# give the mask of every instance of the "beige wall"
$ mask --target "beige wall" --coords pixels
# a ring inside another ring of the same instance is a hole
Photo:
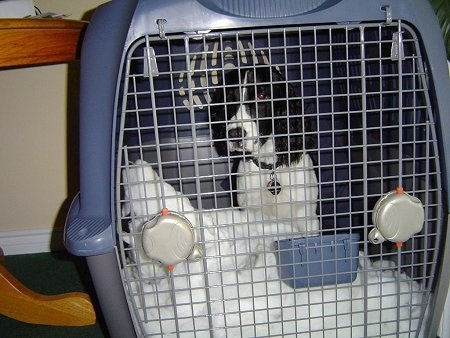
[[[77,187],[77,169],[76,134],[78,83],[78,63],[69,65],[65,64],[0,71],[0,228],[0,232],[33,229],[50,229],[63,226],[68,204]],[[106,0],[35,0],[35,4],[44,12],[53,12],[70,14],[70,19],[81,19],[89,11]]]

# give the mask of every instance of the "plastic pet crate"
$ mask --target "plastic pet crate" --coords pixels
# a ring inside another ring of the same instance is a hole
[[[263,337],[436,337],[449,284],[448,226],[450,142],[444,131],[450,124],[450,83],[441,31],[433,11],[426,0],[385,1],[333,0],[291,1],[233,0],[113,0],[97,8],[86,32],[81,52],[80,121],[80,192],[70,207],[65,230],[65,246],[72,254],[86,257],[106,324],[112,337]],[[236,149],[242,145],[261,148],[251,156]],[[279,165],[279,158],[297,160]],[[263,136],[263,127],[273,131]]]

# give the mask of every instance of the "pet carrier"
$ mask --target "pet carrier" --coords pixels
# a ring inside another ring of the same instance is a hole
[[[450,139],[443,133],[450,124],[450,87],[445,52],[438,23],[427,1],[398,1],[316,0],[312,1],[220,0],[133,1],[115,0],[98,8],[88,28],[82,48],[80,114],[81,190],[70,208],[65,231],[65,246],[74,255],[86,256],[100,304],[111,336],[279,337],[435,337],[448,288],[450,256],[444,252],[450,243],[445,231],[448,220],[448,169],[450,165]]]

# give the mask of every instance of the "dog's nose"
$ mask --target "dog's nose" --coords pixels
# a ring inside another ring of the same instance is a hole
[[[239,127],[231,129],[228,132],[228,137],[232,139],[238,139],[242,138],[246,136],[246,132],[243,128]]]

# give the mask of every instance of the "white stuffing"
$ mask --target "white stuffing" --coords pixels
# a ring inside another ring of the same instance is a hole
[[[361,254],[357,279],[352,283],[318,287],[293,289],[280,280],[275,256],[270,247],[274,240],[295,236],[292,226],[268,220],[251,210],[239,210],[235,209],[200,211],[194,209],[187,198],[160,179],[154,170],[146,162],[139,160],[123,171],[124,197],[123,215],[130,215],[129,233],[121,234],[129,246],[127,266],[129,291],[140,322],[146,334],[168,337],[180,335],[184,337],[210,337],[211,331],[214,337],[254,337],[271,336],[294,337],[359,337],[399,335],[417,327],[421,313],[421,296],[419,284],[403,274],[399,274],[393,262],[373,263]],[[140,228],[144,222],[160,211],[163,207],[179,212],[189,219],[196,231],[197,240],[204,247],[203,259],[197,262],[182,261],[170,272],[160,264],[146,257],[140,243]]]

